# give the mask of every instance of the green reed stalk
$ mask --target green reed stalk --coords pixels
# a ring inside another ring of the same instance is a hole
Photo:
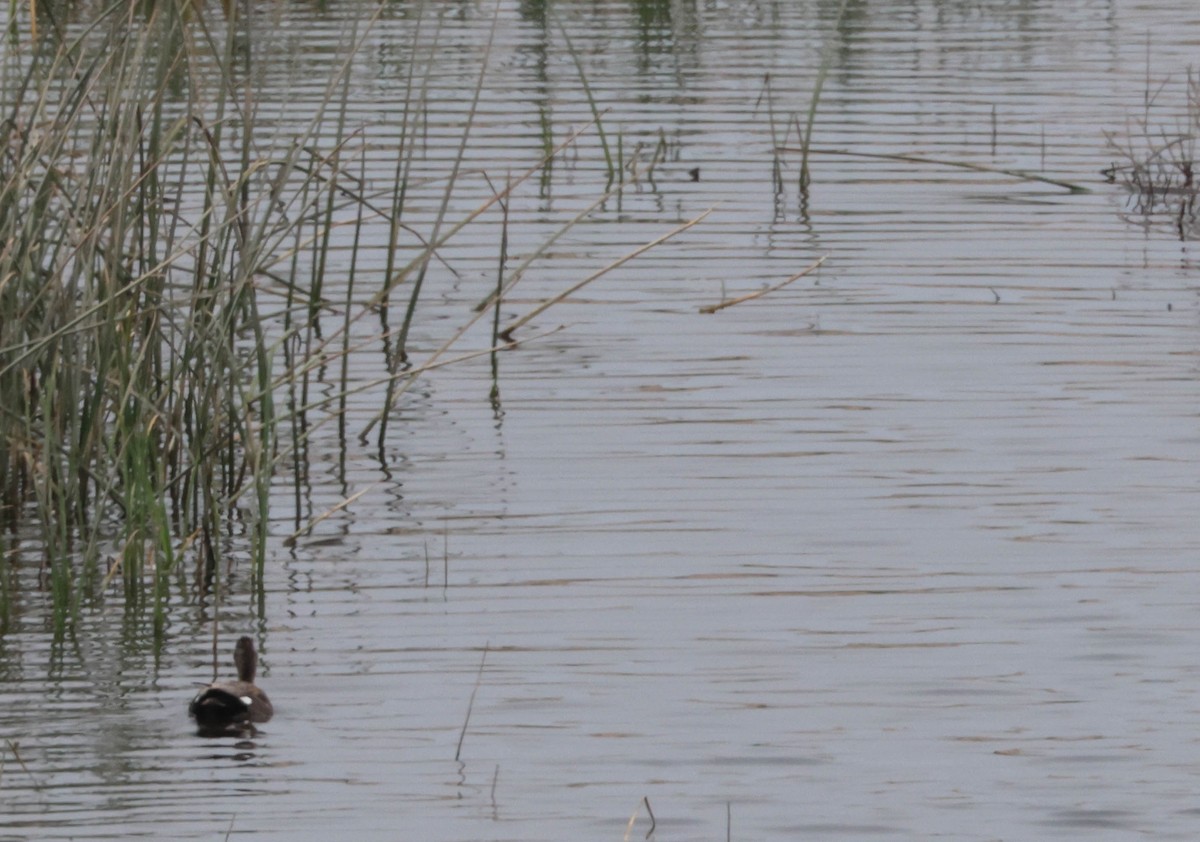
[[[434,65],[432,61],[427,62],[419,87],[414,88],[417,62],[412,61],[405,77],[404,101],[410,105],[403,110],[398,136],[399,148],[395,166],[394,187],[391,196],[389,235],[384,287],[377,297],[383,331],[388,334],[389,311],[391,291],[407,274],[396,269],[402,223],[410,176],[418,143],[418,115],[427,111],[427,96]],[[415,56],[422,42],[425,4],[418,4],[417,16],[413,28],[411,48]],[[431,55],[437,48],[440,24],[440,17],[429,47]],[[393,360],[399,354],[389,347],[389,355]]]
[[[405,313],[396,339],[390,368],[393,373],[408,362],[407,348],[409,334],[427,273],[430,260],[435,256],[435,247],[446,218],[474,124],[487,73],[491,52],[499,21],[499,2],[495,7],[492,24],[463,128],[458,148],[447,177],[440,207],[433,223],[428,245],[415,263],[415,273]],[[388,421],[396,397],[394,380],[389,380],[383,409],[377,417],[380,422],[378,445],[381,449],[387,437]],[[401,278],[409,273],[407,268],[400,273]],[[397,281],[389,279],[388,289]]]
[[[569,53],[576,67],[580,81],[581,86],[586,97],[597,129],[597,133],[607,167],[608,186],[611,187],[621,169],[614,162],[603,126],[601,118],[604,113],[597,104],[580,57],[571,40],[565,25],[559,20],[559,28]]]
[[[821,61],[814,84],[809,106],[806,114],[805,125],[800,137],[801,156],[800,189],[805,192],[811,182],[811,176],[808,160],[814,124],[824,84],[836,54],[834,38],[832,34],[822,47]],[[834,34],[840,29],[849,0],[840,0],[833,26]]]
[[[499,4],[497,2],[488,40],[485,46],[482,60],[464,123],[458,149],[453,160],[442,197],[441,205],[433,223],[430,244],[437,241],[439,233],[445,221],[477,114],[479,102],[483,91],[493,44],[499,21]],[[402,361],[406,359],[407,340],[430,261],[434,253],[431,246],[423,255],[417,267],[408,304],[396,343],[398,360]]]
[[[343,303],[344,314],[342,328],[341,362],[339,379],[340,385],[340,392],[337,399],[337,407],[339,454],[339,474],[343,483],[346,481],[346,448],[347,440],[346,417],[347,405],[346,392],[350,377],[350,321],[354,306],[354,293],[358,270],[365,218],[366,202],[357,202],[352,249],[346,280],[346,291]],[[361,185],[366,182],[366,159],[364,153],[360,158],[360,175],[358,180]]]

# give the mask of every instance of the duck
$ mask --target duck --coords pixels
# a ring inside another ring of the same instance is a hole
[[[237,673],[237,681],[216,682],[204,688],[194,697],[189,706],[189,713],[201,727],[206,729],[241,726],[252,723],[265,723],[274,715],[273,707],[266,693],[254,684],[257,668],[257,655],[253,641],[249,636],[241,636],[234,649],[233,658]]]

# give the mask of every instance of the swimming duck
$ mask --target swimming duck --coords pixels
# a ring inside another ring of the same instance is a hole
[[[242,636],[234,648],[234,660],[238,677],[236,681],[213,683],[198,693],[189,705],[189,713],[201,727],[207,728],[266,722],[273,716],[273,707],[266,694],[254,684],[257,667],[257,656],[253,641],[249,636]]]

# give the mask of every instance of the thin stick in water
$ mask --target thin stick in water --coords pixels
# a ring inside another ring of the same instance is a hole
[[[475,685],[470,696],[468,707],[456,749],[455,760],[456,762],[460,760],[462,746],[466,735],[476,695],[480,685],[487,655],[489,650],[490,642],[485,644],[477,674]]]
[[[496,800],[496,794],[500,765],[497,763],[494,770],[493,780],[491,786],[490,795],[492,810],[492,816],[493,820],[498,820],[498,806]]]

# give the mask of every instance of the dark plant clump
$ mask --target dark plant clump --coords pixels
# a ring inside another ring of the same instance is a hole
[[[1110,183],[1120,184],[1129,191],[1131,210],[1146,219],[1157,216],[1169,218],[1182,238],[1190,238],[1198,227],[1197,198],[1200,188],[1196,175],[1197,157],[1197,141],[1200,136],[1200,76],[1189,70],[1186,81],[1186,106],[1170,128],[1155,124],[1153,112],[1163,85],[1154,90],[1147,88],[1142,116],[1131,119],[1124,134],[1106,133],[1109,149],[1118,159],[1103,173]]]

